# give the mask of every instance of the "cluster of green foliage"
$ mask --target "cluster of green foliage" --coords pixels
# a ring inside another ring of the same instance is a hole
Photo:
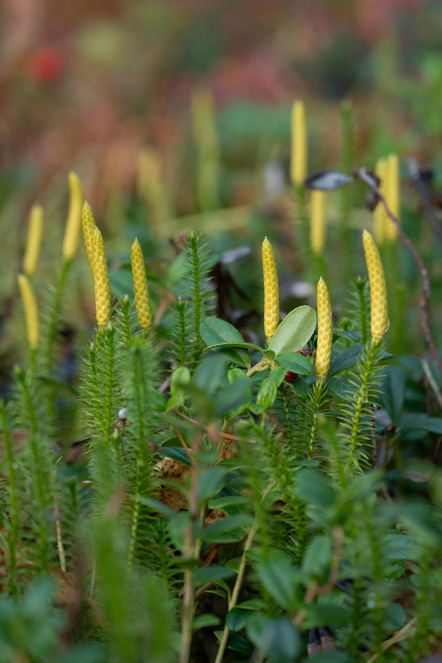
[[[56,379],[56,342],[66,267],[48,305],[50,323],[26,366],[15,368],[13,394],[0,408],[2,436],[1,475],[2,598],[0,602],[0,659],[4,661],[156,663],[198,661],[347,661],[414,662],[430,650],[440,628],[442,523],[440,474],[432,463],[417,459],[410,442],[430,449],[435,435],[442,435],[441,421],[421,410],[425,395],[415,362],[394,365],[382,345],[368,341],[369,297],[364,283],[356,282],[343,329],[335,329],[331,367],[326,381],[315,380],[316,312],[308,306],[300,306],[283,319],[268,347],[246,342],[235,327],[213,315],[217,295],[208,278],[212,260],[199,237],[191,233],[184,251],[168,269],[176,301],[169,322],[173,335],[147,334],[137,327],[134,304],[129,295],[116,301],[110,324],[97,330],[83,355],[78,389]],[[70,399],[70,407],[60,407],[60,399]],[[84,450],[75,460],[71,451]],[[72,432],[79,438],[71,448]]]

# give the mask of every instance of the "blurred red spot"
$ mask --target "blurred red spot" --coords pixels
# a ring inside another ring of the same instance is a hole
[[[51,83],[60,78],[64,70],[64,63],[60,52],[51,47],[41,47],[33,52],[29,57],[26,64],[26,70],[29,76],[38,83],[45,84]]]
[[[294,372],[290,371],[287,371],[285,378],[285,381],[289,382],[293,382],[298,376],[298,374]]]

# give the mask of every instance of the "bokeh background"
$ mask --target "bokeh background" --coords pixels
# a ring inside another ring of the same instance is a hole
[[[266,233],[276,242],[278,254],[294,270],[302,269],[291,247],[293,192],[288,178],[290,151],[290,111],[294,99],[303,99],[307,108],[310,169],[338,169],[342,161],[341,104],[350,101],[355,119],[353,165],[373,168],[377,158],[397,151],[404,177],[408,157],[435,169],[435,192],[441,180],[440,128],[442,113],[442,6],[438,0],[210,0],[72,0],[64,3],[53,0],[3,0],[0,24],[0,270],[1,318],[8,316],[12,299],[17,297],[16,277],[24,247],[29,210],[33,204],[41,204],[45,212],[45,238],[38,278],[43,282],[53,280],[53,266],[59,255],[68,201],[67,175],[71,169],[78,173],[104,235],[109,259],[124,261],[134,236],[138,235],[149,260],[170,249],[169,240],[192,228],[204,232],[218,252],[245,244],[256,250]],[[354,227],[370,223],[362,192],[355,201]],[[86,316],[94,309],[90,283]],[[327,221],[333,225],[335,214],[332,201]]]
[[[378,155],[391,149],[430,163],[440,158],[438,141],[442,111],[442,10],[438,0],[340,0],[311,2],[307,0],[133,0],[72,0],[63,4],[54,0],[3,0],[0,28],[1,48],[0,73],[0,179],[2,207],[18,194],[24,207],[38,200],[44,202],[48,191],[72,169],[80,173],[90,200],[103,211],[116,191],[128,197],[137,187],[140,150],[148,146],[158,152],[164,180],[177,216],[198,211],[193,178],[196,157],[192,124],[192,99],[201,87],[213,97],[220,152],[219,205],[225,207],[256,201],[256,171],[270,160],[285,160],[289,152],[290,106],[296,97],[308,103],[312,167],[335,165],[339,141],[338,105],[341,99],[352,99],[358,121],[358,143],[364,163],[370,166]]]

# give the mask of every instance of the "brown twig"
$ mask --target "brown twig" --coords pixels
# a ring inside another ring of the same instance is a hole
[[[175,409],[172,409],[173,413],[184,419],[190,423],[194,424],[194,425],[199,427],[207,432],[207,433],[212,434],[215,432],[221,437],[232,440],[244,442],[246,438],[237,436],[230,434],[217,430],[215,431],[214,426],[204,426],[199,422],[191,418]]]
[[[382,643],[381,648],[381,652],[376,653],[369,659],[368,659],[367,663],[374,663],[381,653],[382,653],[401,640],[403,636],[406,633],[415,626],[418,618],[414,617],[401,629],[393,636],[387,640]]]
[[[189,559],[197,559],[200,547],[197,540],[195,540],[195,530],[199,515],[197,487],[198,489],[198,466],[195,460],[196,455],[199,449],[202,437],[200,431],[196,431],[192,443],[192,447],[190,451],[191,468],[190,471],[190,489],[189,504],[190,522],[183,534],[184,545],[183,554],[184,558]],[[179,656],[179,663],[188,663],[190,655],[191,642],[192,636],[192,625],[195,603],[195,589],[193,583],[193,569],[184,569],[183,600],[181,618],[181,644]]]
[[[428,183],[422,179],[416,159],[410,159],[408,162],[408,170],[419,193],[421,205],[425,212],[431,227],[439,242],[442,243],[442,232],[431,201]]]
[[[382,203],[389,218],[390,218],[403,242],[411,253],[420,271],[422,279],[422,296],[420,302],[422,328],[429,350],[439,369],[442,373],[442,363],[440,359],[429,328],[429,318],[427,305],[431,292],[430,283],[427,270],[417,250],[403,229],[398,220],[391,210],[384,196],[380,190],[375,180],[365,168],[360,168],[354,172],[358,177],[368,185]]]
[[[254,538],[258,529],[256,521],[251,527],[247,536],[242,554],[237,576],[228,605],[228,612],[232,610],[236,605],[244,577],[248,559],[247,554],[252,546]],[[219,647],[215,661],[215,663],[222,663],[222,661],[227,644],[230,632],[230,628],[225,624]],[[264,492],[261,498],[262,503],[272,488],[275,482],[271,482]]]

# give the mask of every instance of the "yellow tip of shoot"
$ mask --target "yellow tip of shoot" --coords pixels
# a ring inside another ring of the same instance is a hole
[[[94,272],[94,255],[93,240],[94,230],[96,227],[92,209],[89,203],[85,201],[82,208],[82,225],[83,233],[86,249],[88,259],[92,272]]]
[[[139,324],[144,331],[149,331],[152,321],[152,317],[150,309],[149,298],[144,258],[139,241],[135,239],[131,248],[131,262],[132,274],[135,298],[135,303]]]
[[[305,112],[304,102],[300,101],[295,101],[292,108],[292,116],[291,133],[292,137],[291,154],[291,180],[295,186],[303,186],[307,171],[307,138]]]
[[[24,309],[26,323],[28,343],[31,348],[35,348],[38,344],[39,338],[39,328],[38,311],[35,296],[29,279],[25,274],[20,274],[18,277],[18,282]]]
[[[65,260],[71,260],[77,252],[81,221],[83,198],[83,193],[81,183],[79,177],[73,172],[69,172],[69,182],[70,198],[69,209],[65,232],[63,242],[62,255]]]
[[[372,339],[376,341],[381,340],[389,325],[388,314],[387,295],[385,277],[383,268],[378,249],[372,236],[367,230],[363,230],[363,243],[370,285],[371,309],[371,331]]]
[[[324,191],[318,190],[313,190],[311,193],[311,208],[310,217],[311,221],[310,226],[310,245],[313,253],[318,256],[322,255],[325,243],[325,197],[326,195]]]
[[[317,289],[318,333],[316,359],[316,365],[315,369],[317,378],[323,379],[327,376],[330,365],[333,333],[332,316],[332,311],[327,287],[325,282],[322,277],[318,280]]]
[[[43,224],[43,211],[41,206],[33,206],[30,213],[25,254],[23,261],[23,273],[30,277],[34,274],[37,266],[40,253]]]
[[[108,323],[110,318],[111,302],[111,292],[104,246],[102,235],[99,229],[96,226],[93,231],[93,235],[92,239],[93,243],[93,268],[94,284],[96,315],[97,323],[101,328]]]
[[[262,245],[262,260],[263,270],[264,292],[264,328],[267,341],[270,342],[279,324],[279,289],[276,265],[273,249],[266,236]]]

